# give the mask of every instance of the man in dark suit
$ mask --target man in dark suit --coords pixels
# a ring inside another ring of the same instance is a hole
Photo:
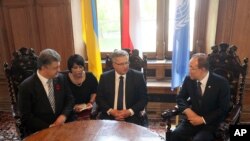
[[[209,72],[209,63],[207,59],[207,55],[202,53],[198,53],[193,55],[190,61],[189,66],[189,75],[185,79],[179,94],[178,94],[176,99],[178,106],[180,110],[186,117],[177,127],[173,132],[171,138],[172,141],[186,141],[192,139],[192,141],[210,141],[214,139],[214,133],[220,122],[224,119],[227,114],[229,109],[230,95],[230,90],[229,85],[227,80],[220,76],[213,73]]]
[[[40,130],[46,128],[61,125],[67,121],[65,120],[71,120],[69,117],[72,111],[74,103],[73,97],[71,92],[63,76],[58,73],[60,69],[60,62],[61,58],[59,54],[55,51],[51,49],[46,49],[40,52],[38,59],[38,69],[36,73],[24,80],[20,86],[19,90],[18,99],[19,108],[21,116],[21,119],[28,132],[32,133]]]
[[[143,125],[143,119],[140,112],[146,107],[148,99],[147,94],[146,84],[142,73],[135,70],[129,69],[129,56],[127,52],[123,50],[115,50],[112,55],[112,63],[114,70],[109,71],[102,74],[99,83],[97,94],[97,104],[101,111],[100,119],[108,119],[113,120],[124,121],[134,123],[139,125]]]

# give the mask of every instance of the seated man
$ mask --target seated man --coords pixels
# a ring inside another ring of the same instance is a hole
[[[227,114],[229,109],[230,95],[230,88],[227,80],[220,76],[209,71],[209,63],[207,59],[207,55],[202,53],[198,53],[193,55],[190,61],[189,66],[189,75],[185,79],[179,94],[178,94],[176,98],[177,104],[180,110],[186,117],[176,128],[171,135],[171,141],[188,141],[191,137],[193,141],[212,141],[214,138],[214,134],[220,122],[224,119]],[[187,101],[188,98],[191,101]]]
[[[114,69],[106,72],[101,75],[97,92],[97,97],[96,101],[101,111],[100,119],[107,119],[114,120],[131,122],[139,125],[143,125],[143,119],[140,113],[146,106],[148,101],[147,94],[146,84],[142,73],[138,71],[129,68],[129,56],[127,52],[123,50],[115,50],[111,56],[112,60],[112,64]]]
[[[63,76],[57,72],[60,70],[60,61],[61,57],[57,52],[51,49],[46,49],[40,52],[38,59],[38,71],[23,81],[20,85],[19,92],[18,97],[19,95],[18,101],[21,119],[29,133],[33,133],[42,129],[63,124],[64,122],[72,120],[69,116],[72,112],[74,101],[73,96]]]

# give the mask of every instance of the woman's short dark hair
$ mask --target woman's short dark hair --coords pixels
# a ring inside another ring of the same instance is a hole
[[[79,65],[85,67],[85,62],[84,58],[80,55],[79,54],[75,54],[71,56],[68,58],[67,66],[68,64],[68,70],[71,71],[71,68],[72,70],[74,64]]]

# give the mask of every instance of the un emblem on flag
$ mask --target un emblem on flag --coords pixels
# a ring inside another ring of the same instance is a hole
[[[182,28],[183,27],[189,23],[189,0],[177,0],[176,3],[176,17],[175,22],[176,20],[175,28],[178,29]]]

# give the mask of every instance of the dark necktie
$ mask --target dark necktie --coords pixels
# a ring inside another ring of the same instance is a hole
[[[52,108],[52,109],[55,114],[55,101],[54,94],[53,81],[54,80],[50,79],[47,81],[48,87],[48,98]]]
[[[199,96],[202,96],[202,92],[201,85],[202,83],[201,82],[197,82],[197,92]]]
[[[122,110],[123,108],[123,93],[124,89],[123,86],[124,88],[123,84],[124,86],[123,80],[123,76],[118,77],[120,78],[118,92],[118,97],[117,108],[118,110]]]

